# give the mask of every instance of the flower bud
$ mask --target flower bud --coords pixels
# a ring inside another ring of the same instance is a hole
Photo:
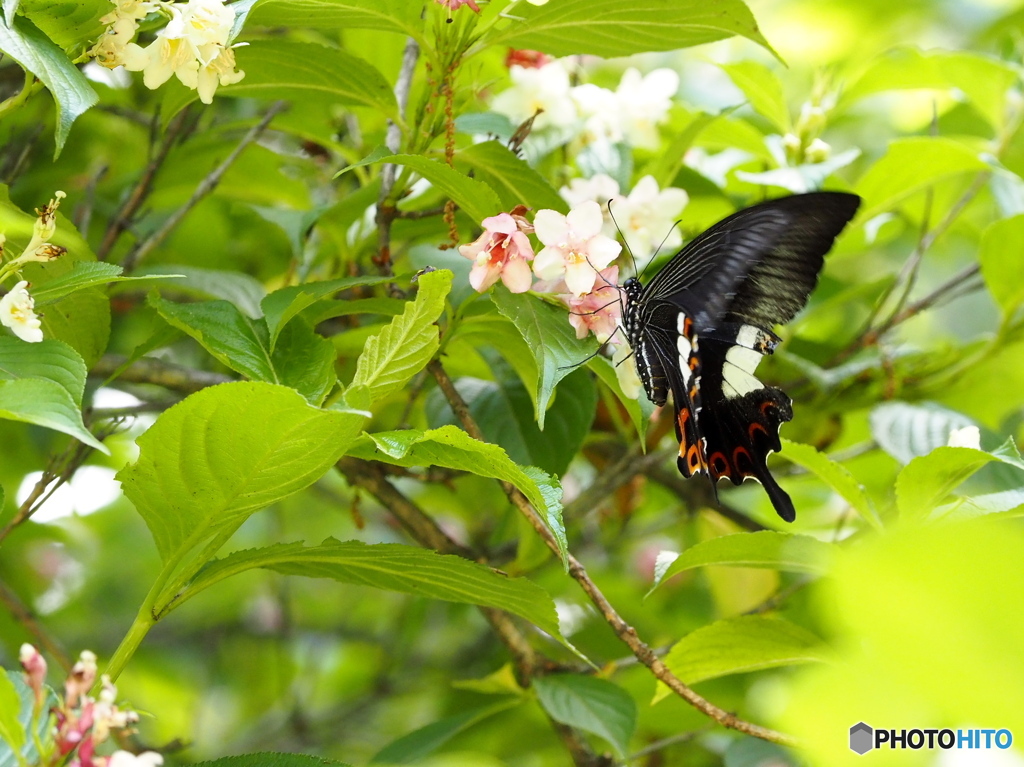
[[[819,138],[815,138],[808,146],[805,151],[805,158],[808,163],[818,163],[823,162],[829,158],[831,151],[830,145]]]
[[[825,111],[821,106],[805,102],[801,109],[801,113],[796,126],[797,133],[802,137],[809,137],[818,135],[824,129],[827,119]]]
[[[44,688],[47,665],[44,658],[34,646],[25,642],[20,648],[19,659],[25,673],[27,683],[33,691],[35,698],[35,707],[37,712],[41,707],[45,697],[45,692]]]
[[[95,654],[87,650],[83,650],[65,683],[65,689],[66,705],[71,708],[76,707],[80,699],[86,695],[95,682],[97,670],[97,659]]]

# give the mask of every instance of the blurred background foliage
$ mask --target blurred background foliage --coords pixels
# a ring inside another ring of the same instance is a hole
[[[614,89],[626,68],[676,70],[681,82],[656,148],[634,148],[601,167],[628,189],[689,130],[691,147],[661,183],[688,191],[680,225],[687,239],[736,208],[763,198],[819,186],[860,192],[866,206],[833,251],[807,310],[781,332],[786,342],[759,372],[795,397],[795,418],[782,435],[827,453],[849,473],[789,446],[771,463],[799,510],[792,531],[843,544],[823,579],[807,570],[710,566],[686,569],[647,597],[657,557],[735,532],[782,528],[759,487],[722,488],[726,516],[664,463],[649,462],[597,499],[584,491],[636,444],[637,436],[610,389],[584,368],[561,382],[542,433],[534,423],[533,402],[495,331],[467,323],[442,358],[487,434],[519,461],[562,475],[570,547],[611,601],[652,647],[665,648],[702,627],[750,613],[776,615],[822,641],[795,655],[683,679],[722,708],[803,738],[807,750],[789,750],[722,729],[673,695],[651,705],[657,686],[519,519],[495,482],[471,475],[425,483],[415,476],[392,479],[454,538],[487,547],[510,574],[526,574],[555,597],[565,636],[636,702],[637,722],[627,746],[634,765],[853,764],[846,729],[861,719],[879,727],[1007,727],[1024,741],[1021,527],[1015,518],[1024,496],[1019,457],[965,468],[974,458],[950,453],[897,482],[905,466],[947,444],[951,430],[978,425],[983,452],[1023,436],[1024,340],[1018,309],[1024,295],[1024,106],[1020,86],[1024,8],[1010,0],[751,0],[750,7],[778,58],[743,36],[682,50],[575,62],[586,81]],[[247,572],[206,591],[153,629],[120,680],[121,695],[145,713],[138,740],[178,764],[257,750],[304,751],[362,765],[399,737],[439,721],[423,765],[565,765],[569,757],[539,705],[511,681],[507,655],[475,608],[261,570]],[[118,264],[177,210],[278,97],[290,105],[134,271],[186,275],[158,286],[165,299],[222,298],[252,309],[268,291],[300,281],[376,273],[378,165],[333,175],[385,143],[385,114],[312,90],[226,88],[203,109],[176,82],[149,92],[137,76],[91,72],[100,103],[77,119],[61,154],[53,160],[54,104],[43,92],[0,121],[0,174],[14,206],[28,212],[61,188],[68,193],[60,229],[77,227],[93,251]],[[232,374],[192,339],[170,329],[138,286],[110,287],[110,323],[73,316],[92,335],[76,347],[93,369],[86,398],[98,410],[126,408],[127,419],[50,500],[0,547],[0,661],[13,669],[21,642],[38,640],[11,606],[26,605],[68,654],[88,647],[107,659],[119,644],[161,565],[146,527],[112,476],[138,453],[133,441],[181,391],[122,378],[101,388],[117,361],[151,340],[154,356],[193,371]],[[255,8],[240,39],[279,48],[237,50],[251,85],[265,70],[299,63],[341,80],[352,76],[333,51],[359,56],[395,83],[406,37],[396,31],[286,23],[268,2]],[[400,527],[373,499],[331,472],[311,488],[253,516],[230,541],[232,550],[295,540],[408,541]],[[383,287],[359,288],[307,318],[336,349],[339,380],[349,381],[365,341],[403,308]],[[504,45],[481,50],[459,71],[454,97],[458,148],[515,126],[489,109],[494,96],[511,87]],[[391,234],[395,271],[401,275],[429,265],[455,271],[451,302],[469,317],[496,316],[486,298],[469,303],[468,260],[440,248],[449,228],[438,216],[395,220]],[[5,525],[69,437],[5,419],[0,424]],[[375,408],[371,431],[456,422],[432,379],[425,375]],[[781,135],[796,130],[804,104],[830,101],[816,134],[830,147],[823,163],[780,160]],[[594,170],[573,145],[545,147],[539,130],[524,151],[555,189]],[[126,234],[108,243],[111,221],[172,134],[143,208]],[[1024,764],[1024,758],[1001,752],[984,763],[951,753],[884,752],[870,755],[874,764]],[[402,201],[406,210],[429,210],[445,200],[435,188]],[[289,45],[326,45],[323,61],[289,59]],[[0,69],[5,94],[21,87],[22,70],[6,59]],[[539,649],[565,663],[575,659],[547,637],[531,635]],[[651,425],[650,450],[671,449],[665,421]],[[460,211],[455,218],[464,243],[476,236],[479,223]],[[922,512],[905,500],[918,484],[934,490]],[[428,81],[421,60],[411,104]],[[355,315],[342,304],[371,300]],[[884,533],[865,521],[877,511]]]

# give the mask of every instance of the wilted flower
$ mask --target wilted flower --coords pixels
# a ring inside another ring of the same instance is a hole
[[[66,196],[64,192],[58,190],[48,204],[36,210],[38,218],[34,224],[32,237],[28,245],[23,252],[13,263],[18,264],[35,261],[44,262],[51,261],[66,253],[66,248],[47,242],[55,234],[56,226],[56,212],[61,202]]]
[[[511,292],[520,293],[528,291],[532,281],[529,263],[534,257],[534,252],[526,233],[527,226],[524,219],[508,213],[503,213],[483,220],[484,231],[476,241],[459,247],[460,254],[474,262],[470,275],[470,283],[475,290],[482,293],[496,283],[499,277]]]
[[[0,323],[9,328],[20,338],[27,342],[34,343],[41,342],[43,338],[40,320],[34,311],[34,300],[27,290],[28,282],[23,280],[15,285],[0,301]]]
[[[622,249],[617,242],[602,234],[603,219],[600,206],[594,201],[586,201],[572,209],[566,217],[554,210],[539,210],[533,220],[537,236],[546,247],[539,252],[534,262],[534,273],[543,280],[554,279],[564,274],[566,285],[573,294],[580,296],[593,290],[599,270],[608,267]]]
[[[624,132],[631,146],[653,149],[658,148],[659,140],[657,126],[666,120],[673,98],[679,87],[679,76],[674,70],[664,68],[656,69],[644,76],[636,69],[631,68],[626,70],[615,93],[618,104],[618,111],[622,119]]]
[[[134,37],[139,27],[139,21],[156,8],[154,3],[137,0],[112,0],[115,6],[114,10],[100,18],[100,22],[108,27],[88,53],[102,66],[113,69],[123,64],[124,50]]]
[[[618,266],[611,266],[600,272],[593,290],[583,296],[567,295],[563,297],[570,309],[569,321],[575,329],[578,339],[584,339],[591,330],[600,343],[606,342],[615,331],[621,320],[621,309],[622,305],[617,286],[618,276]]]
[[[636,364],[630,360],[633,351],[621,332],[615,336],[615,349],[612,359],[618,381],[624,395],[632,399],[638,399],[642,385],[636,370]]]
[[[626,241],[642,261],[653,257],[655,248],[663,242],[665,247],[671,249],[678,248],[682,243],[682,237],[675,222],[688,201],[688,195],[684,190],[671,187],[660,190],[653,176],[648,175],[639,180],[627,196],[614,199],[611,204],[611,209]]]
[[[74,707],[78,705],[78,701],[88,693],[95,681],[97,670],[97,656],[89,650],[83,650],[80,654],[79,659],[73,667],[65,683],[65,702],[67,706]]]
[[[534,129],[540,130],[549,127],[565,128],[573,126],[577,119],[576,109],[570,97],[570,82],[568,73],[560,61],[553,61],[539,68],[527,68],[520,66],[512,66],[509,73],[514,85],[496,96],[492,103],[492,110],[508,117],[512,123],[519,124],[540,112],[534,123]]]

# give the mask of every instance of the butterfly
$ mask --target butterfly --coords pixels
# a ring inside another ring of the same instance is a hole
[[[779,517],[791,523],[797,514],[789,495],[780,487],[767,468],[767,455],[781,449],[779,426],[792,418],[792,401],[781,389],[764,385],[753,375],[762,356],[772,353],[780,341],[773,328],[790,320],[802,309],[815,286],[826,254],[859,207],[860,197],[848,193],[816,192],[766,201],[730,215],[687,244],[644,286],[635,276],[621,285],[625,298],[623,328],[634,355],[638,375],[650,400],[661,407],[672,393],[679,450],[677,465],[683,477],[706,472],[715,487],[725,477],[737,486],[750,476],[762,483]]]

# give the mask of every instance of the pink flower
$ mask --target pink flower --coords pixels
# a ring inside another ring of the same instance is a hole
[[[600,205],[593,201],[586,201],[573,208],[566,217],[553,210],[538,210],[534,222],[537,236],[546,247],[538,253],[534,262],[534,272],[540,279],[549,280],[564,275],[569,290],[577,296],[592,292],[598,276],[598,270],[606,268],[621,251],[621,245],[601,233],[603,218]]]
[[[45,698],[45,692],[44,688],[47,666],[45,659],[33,645],[25,643],[20,647],[19,659],[27,678],[27,683],[34,693],[36,711],[41,707]]]
[[[456,10],[462,6],[465,5],[469,6],[471,10],[477,13],[480,13],[480,9],[474,0],[435,0],[441,5],[451,10]]]
[[[606,342],[618,326],[621,319],[621,302],[617,286],[618,274],[618,266],[612,266],[600,272],[594,290],[580,297],[570,294],[563,297],[570,309],[570,322],[576,330],[577,338],[583,340],[591,330],[601,343]]]
[[[553,61],[552,57],[542,52],[528,49],[518,49],[510,48],[505,60],[505,66],[511,68],[513,65],[525,68],[534,68],[538,69]]]
[[[470,273],[470,283],[475,290],[482,293],[496,283],[499,277],[511,292],[520,293],[528,291],[532,282],[529,263],[534,257],[533,249],[523,229],[527,228],[524,219],[520,220],[507,212],[483,220],[484,231],[478,239],[471,244],[459,246],[459,251],[465,257],[475,262]]]

